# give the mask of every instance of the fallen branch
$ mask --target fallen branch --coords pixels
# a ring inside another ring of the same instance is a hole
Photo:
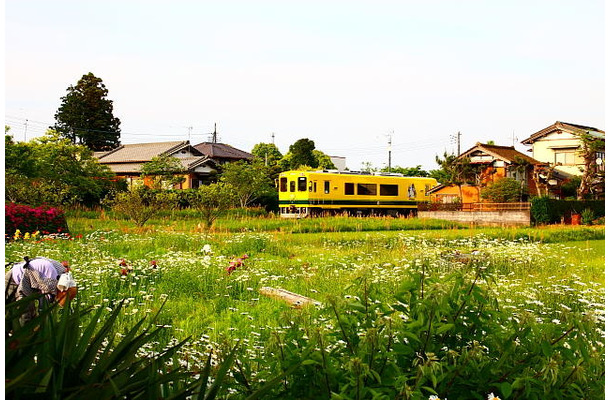
[[[292,292],[282,289],[267,287],[263,287],[258,291],[262,294],[268,297],[277,299],[282,300],[289,304],[295,308],[301,308],[304,306],[313,304],[314,305],[320,305],[320,302],[315,300]]]

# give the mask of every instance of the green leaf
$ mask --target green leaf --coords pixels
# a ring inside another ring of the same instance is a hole
[[[500,390],[503,398],[507,398],[511,395],[512,391],[512,386],[510,383],[506,382],[502,382],[499,387]]]

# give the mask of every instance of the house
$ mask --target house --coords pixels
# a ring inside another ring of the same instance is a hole
[[[553,124],[532,134],[529,138],[525,139],[520,143],[531,147],[532,156],[545,165],[540,167],[538,173],[540,182],[545,185],[547,194],[560,196],[560,186],[574,177],[582,177],[588,167],[583,152],[583,142],[582,135],[588,135],[593,138],[605,141],[605,132],[597,128],[558,121]],[[595,153],[590,162],[597,172],[603,173],[605,168],[605,151],[601,150]]]
[[[130,183],[142,180],[141,173],[141,167],[146,163],[151,161],[154,156],[169,155],[178,159],[181,163],[185,171],[185,181],[173,187],[177,189],[197,188],[212,174],[216,173],[218,168],[216,162],[205,155],[194,147],[187,141],[173,141],[167,142],[128,144],[122,145],[108,152],[98,152],[94,154],[100,163],[109,167],[117,176],[125,179]],[[150,183],[144,179],[145,185]]]
[[[457,157],[456,162],[467,160],[470,167],[470,172],[467,184],[459,185],[439,185],[429,191],[433,202],[444,203],[460,202],[465,203],[476,203],[481,202],[481,188],[502,178],[511,178],[523,183],[524,194],[536,190],[533,174],[534,167],[540,163],[535,159],[518,151],[512,146],[501,146],[478,143]]]

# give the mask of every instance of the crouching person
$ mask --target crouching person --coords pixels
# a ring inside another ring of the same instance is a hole
[[[24,256],[24,261],[13,265],[11,269],[5,275],[5,302],[17,301],[34,294],[39,293],[43,295],[39,299],[38,309],[42,309],[46,303],[49,304],[55,301],[57,295],[63,306],[68,288],[74,286],[74,295],[76,285],[69,275],[71,281],[66,284],[63,275],[69,274],[69,270],[66,262],[60,262],[50,259],[42,257],[38,257],[31,259]],[[36,314],[36,306],[33,301],[28,307],[26,313],[19,319],[22,325],[32,319]],[[60,280],[64,281],[60,291],[58,293],[58,283]],[[62,297],[61,292],[65,292]],[[71,298],[75,296],[70,295]]]

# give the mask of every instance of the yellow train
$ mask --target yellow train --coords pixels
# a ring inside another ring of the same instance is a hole
[[[358,172],[304,171],[286,171],[279,175],[278,185],[280,216],[288,218],[298,218],[325,213],[341,213],[345,212],[357,215],[407,215],[416,213],[418,203],[431,201],[427,192],[438,183],[434,178],[414,177],[407,177],[397,174],[370,174]]]

